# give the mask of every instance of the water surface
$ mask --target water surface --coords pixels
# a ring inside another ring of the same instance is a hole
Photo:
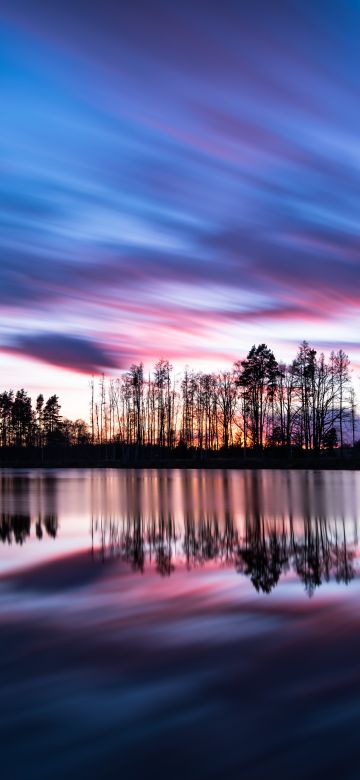
[[[293,777],[357,777],[357,733],[360,712],[359,655],[358,517],[360,476],[357,472],[146,470],[4,470],[0,472],[0,666],[2,767],[6,777],[130,777],[232,777],[263,778],[280,772]]]

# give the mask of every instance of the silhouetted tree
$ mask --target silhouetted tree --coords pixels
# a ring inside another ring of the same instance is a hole
[[[244,389],[247,401],[247,407],[249,411],[250,421],[249,428],[253,445],[259,447],[263,446],[265,438],[265,429],[266,417],[269,406],[274,400],[277,386],[277,382],[279,374],[278,364],[272,351],[264,344],[261,344],[257,347],[253,346],[245,360],[241,361],[241,369],[238,379],[239,386]]]
[[[62,439],[61,430],[61,425],[60,406],[58,396],[54,394],[55,395],[50,396],[46,402],[43,409],[43,426],[45,438],[47,444],[55,442],[60,439]]]
[[[0,393],[0,422],[1,442],[1,446],[8,446],[11,444],[12,424],[12,409],[14,401],[14,395],[12,389],[11,391]]]
[[[29,396],[23,388],[16,393],[11,409],[11,429],[14,443],[18,446],[28,445],[32,443],[32,438],[34,418],[32,409],[31,400]]]

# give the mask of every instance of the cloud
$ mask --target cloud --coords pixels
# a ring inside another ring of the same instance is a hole
[[[212,347],[215,360],[258,328],[270,342],[288,325],[292,336],[300,341],[308,324],[319,338],[325,325],[336,336],[335,320],[344,323],[344,339],[351,341],[352,312],[360,306],[359,284],[360,132],[356,77],[360,64],[357,35],[359,12],[320,2],[316,7],[284,2],[280,10],[263,0],[247,4],[229,4],[225,13],[216,2],[182,3],[170,8],[163,0],[135,0],[124,9],[106,1],[100,16],[98,3],[76,2],[71,8],[52,2],[40,5],[34,0],[17,0],[7,5],[3,38],[4,82],[6,109],[1,128],[7,165],[3,168],[0,197],[4,204],[0,244],[0,333],[11,348],[59,365],[89,371],[120,367],[142,356],[197,357]],[[48,322],[57,334],[66,333],[71,321],[75,337],[49,334]]]
[[[48,332],[49,333],[37,333],[14,336],[11,344],[6,345],[2,350],[30,357],[55,366],[88,374],[98,374],[107,369],[122,368],[123,357],[118,354],[116,359],[97,344],[82,338]]]

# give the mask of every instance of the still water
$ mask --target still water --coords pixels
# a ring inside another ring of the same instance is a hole
[[[360,612],[358,566],[358,529],[360,481],[359,472],[147,470],[5,470],[0,471],[0,731],[2,778],[110,777],[137,778],[146,773],[147,777],[266,778],[282,772],[285,778],[359,777],[357,742],[360,722]]]

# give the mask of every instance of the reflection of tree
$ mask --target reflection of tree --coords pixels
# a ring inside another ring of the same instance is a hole
[[[35,535],[39,541],[44,538],[44,531],[49,536],[55,539],[58,533],[58,518],[56,510],[57,478],[50,473],[45,476],[35,477],[31,481],[27,475],[16,473],[0,473],[0,494],[1,502],[0,521],[0,541],[10,544],[14,543],[22,545],[31,535],[31,526],[34,525]],[[36,500],[37,510],[33,513],[32,506]]]
[[[41,540],[43,536],[42,523],[41,519],[41,515],[39,515],[37,519],[35,527],[37,539]]]
[[[236,565],[237,571],[241,572],[250,577],[253,584],[256,590],[270,593],[273,588],[277,584],[284,567],[288,561],[288,557],[281,539],[274,529],[265,537],[264,521],[262,521],[260,527],[250,540],[248,540],[245,546],[238,548],[236,559]]]
[[[54,539],[56,538],[58,531],[59,524],[58,522],[58,518],[56,514],[46,514],[42,517],[41,513],[36,520],[35,529],[37,538],[40,540],[43,538],[43,525],[45,529],[48,536]]]
[[[57,515],[51,514],[49,515],[45,515],[44,520],[44,524],[48,535],[54,538],[56,537],[58,529],[58,520]]]
[[[304,582],[306,590],[310,596],[314,593],[315,589],[321,585],[324,580],[328,581],[333,574],[337,582],[344,582],[348,584],[354,575],[353,564],[354,552],[347,548],[344,522],[342,523],[343,531],[343,538],[341,543],[338,539],[338,524],[336,524],[334,538],[331,534],[325,518],[316,518],[312,520],[308,517],[304,522],[304,536],[301,542],[293,540],[292,551],[294,562],[294,567],[300,579]]]
[[[145,556],[144,543],[144,537],[141,526],[141,517],[136,517],[131,524],[129,523],[122,540],[123,554],[127,560],[131,561],[133,568],[142,572],[144,571]]]
[[[345,532],[345,524],[343,524],[343,538],[340,544],[336,531],[335,539],[331,536],[326,519],[304,519],[304,533],[302,539],[296,539],[292,531],[287,534],[283,529],[280,534],[274,527],[265,532],[264,520],[258,520],[251,526],[252,530],[244,545],[238,549],[236,561],[237,570],[249,576],[256,590],[269,593],[277,583],[282,573],[292,566],[310,596],[314,593],[315,589],[332,576],[339,582],[349,583],[354,576],[353,562],[354,552],[348,549]]]
[[[31,529],[31,516],[28,514],[12,513],[0,513],[0,540],[4,543],[12,544],[14,542],[21,545],[30,537]],[[35,524],[35,534],[40,541],[43,537],[43,522],[47,533],[47,535],[56,538],[58,527],[58,519],[56,515],[45,515],[43,519],[39,514]]]
[[[230,562],[234,559],[234,553],[238,536],[237,531],[230,516],[226,514],[225,523],[223,527],[220,525],[219,520],[216,516],[208,517],[197,522],[188,515],[185,519],[184,527],[183,548],[185,555],[188,568],[211,561],[216,561],[221,563]]]
[[[28,536],[30,535],[31,519],[29,515],[15,514],[10,514],[2,513],[0,516],[0,538],[2,542],[10,544],[14,541],[18,544],[22,545]]]
[[[174,522],[170,513],[166,517],[162,514],[159,520],[158,524],[152,522],[151,527],[148,531],[148,540],[150,547],[155,551],[156,569],[161,576],[169,576],[173,572],[175,567],[172,562],[173,551],[172,549],[173,545],[176,541],[176,534]]]
[[[334,565],[336,581],[339,582],[343,581],[347,585],[354,577],[355,571],[354,573],[353,560],[356,552],[347,549],[345,530],[345,524],[342,520],[343,532],[343,540],[342,544],[338,545],[337,535],[333,554],[334,560]]]
[[[322,574],[327,581],[330,575],[331,565],[328,554],[328,548],[327,539],[320,538],[319,529],[319,523],[317,519],[313,523],[307,517],[304,521],[304,534],[303,541],[299,542],[295,541],[293,547],[294,566],[300,580],[304,582],[306,591],[311,596],[316,588],[320,586],[322,582]]]
[[[261,508],[261,497],[256,473],[252,472],[245,485],[247,504],[254,511],[246,518],[245,529],[245,538],[244,543],[238,546],[236,557],[236,570],[242,572],[250,578],[256,590],[268,593],[276,586],[283,570],[288,567],[289,555],[286,531],[283,522],[281,534],[277,529],[276,522],[266,524]]]
[[[295,534],[292,520],[268,521],[258,512],[247,518],[245,525],[245,537],[240,540],[237,529],[229,512],[225,512],[225,521],[221,523],[216,513],[208,514],[197,520],[190,511],[185,516],[179,558],[184,554],[187,568],[213,561],[222,564],[234,564],[237,571],[249,577],[257,592],[270,593],[277,584],[282,574],[292,568],[304,584],[309,596],[318,587],[333,576],[337,582],[349,582],[354,576],[353,564],[354,552],[348,549],[344,521],[339,534],[337,523],[331,530],[325,518],[306,518],[303,522],[303,533]],[[127,520],[103,519],[93,521],[92,534],[100,532],[100,553],[103,560],[110,556],[117,555],[131,564],[133,569],[143,572],[147,561],[154,561],[156,570],[162,576],[168,576],[174,571],[177,554],[176,545],[179,535],[172,516],[169,512],[149,521],[142,518],[140,514]]]

